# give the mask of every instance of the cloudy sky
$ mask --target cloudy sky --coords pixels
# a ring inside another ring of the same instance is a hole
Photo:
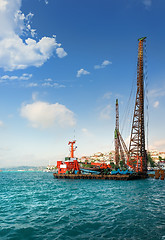
[[[164,64],[165,49],[164,45],[165,41],[164,25],[165,21],[165,2],[161,0],[63,0],[0,0],[0,129],[0,167],[24,165],[46,165],[67,156],[69,152],[68,141],[77,138],[77,156],[93,154],[98,151],[107,152],[114,148],[113,135],[115,124],[115,99],[119,98],[120,118],[120,126],[124,139],[128,142],[130,134],[135,92],[136,92],[136,66],[137,62],[138,38],[147,36],[145,51],[145,79],[146,105],[145,110],[149,106],[145,116],[146,130],[148,125],[148,131],[146,131],[146,145],[151,148],[165,151],[165,135],[164,124],[165,112],[164,108],[165,98],[165,69]]]

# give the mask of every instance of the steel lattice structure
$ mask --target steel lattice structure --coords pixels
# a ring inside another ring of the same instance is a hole
[[[144,119],[144,87],[143,60],[143,42],[145,41],[146,37],[139,39],[138,52],[137,74],[137,89],[134,113],[132,126],[130,143],[129,150],[129,157],[128,164],[137,172],[139,172],[146,173],[147,169],[146,153],[145,148],[145,140]]]
[[[118,103],[118,99],[116,99],[116,124],[114,137],[115,139],[115,162],[118,167],[119,164],[119,142],[118,138],[119,124],[119,116]]]
[[[119,128],[119,110],[118,99],[116,99],[116,119],[115,136],[115,162],[117,166],[119,166],[119,162],[122,161],[123,161],[124,166],[125,164],[125,159],[124,152],[125,150],[125,154],[128,155],[128,151],[124,141],[120,133]],[[119,154],[120,151],[120,156]]]

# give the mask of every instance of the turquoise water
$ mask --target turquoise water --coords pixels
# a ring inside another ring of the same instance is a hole
[[[0,172],[0,240],[12,239],[16,240],[35,239],[45,240],[64,239],[83,239],[96,240],[109,239],[136,240],[140,239],[155,240],[159,239],[165,240],[165,181],[151,179],[131,181],[85,180],[62,180],[54,179],[52,173],[32,172]]]

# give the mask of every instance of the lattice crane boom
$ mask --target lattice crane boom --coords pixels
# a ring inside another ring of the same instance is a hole
[[[130,158],[129,159],[129,163],[135,171],[140,172],[146,173],[147,169],[146,153],[145,148],[145,140],[144,119],[144,84],[143,63],[143,44],[146,39],[146,37],[145,37],[138,39],[139,43],[138,48],[138,53],[137,74],[137,89],[135,105],[132,126],[130,142],[129,150],[129,154]]]
[[[124,151],[126,154],[128,159],[128,150],[124,141],[120,133],[119,128],[119,108],[118,99],[116,99],[116,119],[115,136],[115,161],[117,166],[119,166],[120,159],[122,162],[123,160],[124,166],[125,164],[125,158]],[[120,156],[119,154],[120,152]]]
[[[119,164],[119,142],[118,138],[119,124],[119,114],[118,103],[118,99],[116,99],[116,123],[114,136],[115,140],[115,162],[118,167]]]

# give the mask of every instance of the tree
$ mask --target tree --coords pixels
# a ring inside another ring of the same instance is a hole
[[[155,167],[155,163],[152,158],[150,152],[148,152],[147,155],[147,163],[151,163],[150,164],[151,167]]]
[[[123,168],[124,167],[124,163],[122,159],[120,162],[120,167]]]

